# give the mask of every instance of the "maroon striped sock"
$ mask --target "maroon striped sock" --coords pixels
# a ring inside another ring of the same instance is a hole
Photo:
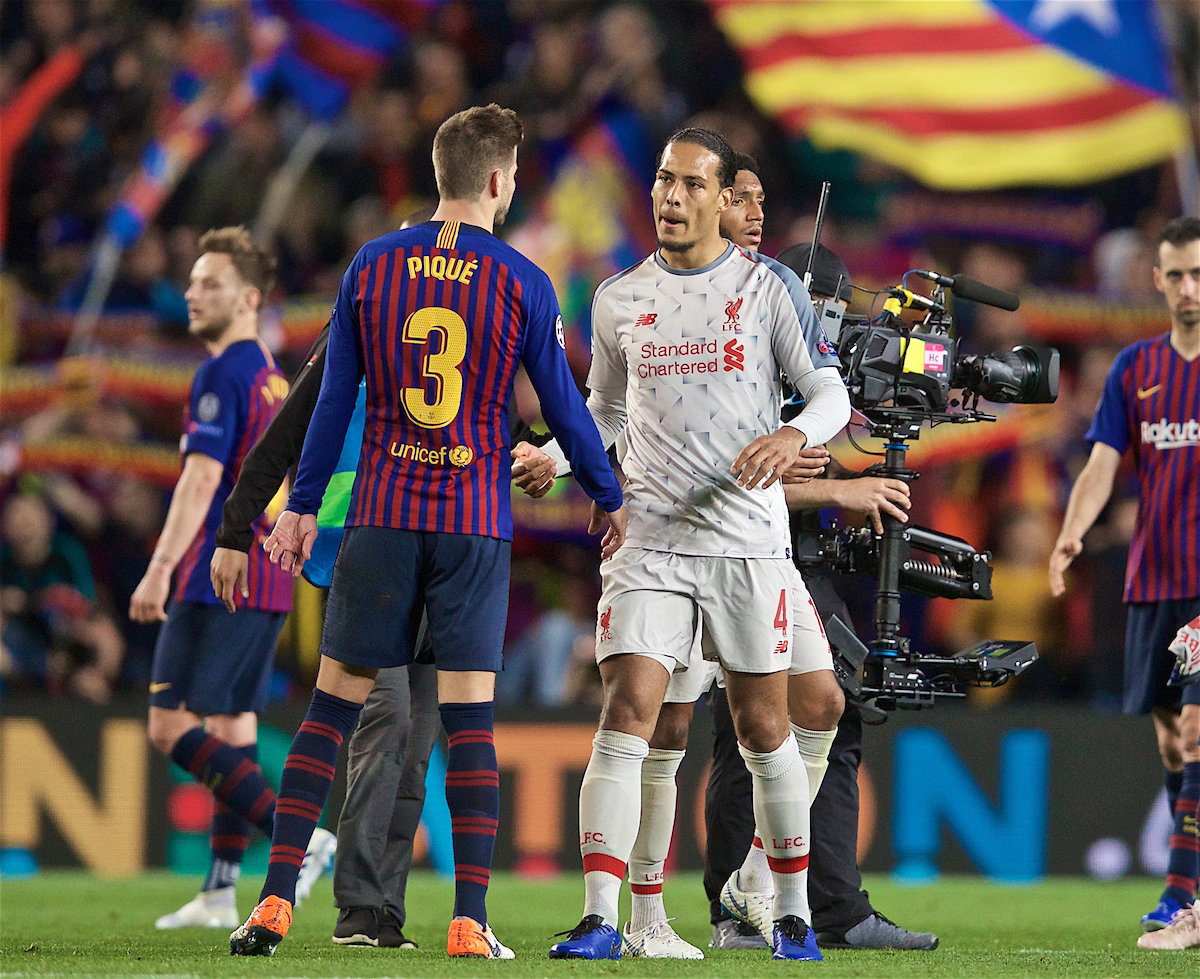
[[[210,790],[216,798],[245,821],[256,826],[268,837],[272,835],[274,827],[275,795],[256,762],[245,754],[244,749],[236,748],[204,731],[201,727],[195,727],[179,738],[171,752],[172,760],[190,773]]]
[[[273,895],[294,903],[297,876],[306,849],[319,820],[333,780],[340,744],[356,725],[362,705],[333,696],[318,689],[314,692],[306,717],[294,739],[286,760],[275,810],[275,826],[267,873],[260,899]]]
[[[451,815],[456,887],[454,915],[470,917],[486,925],[486,893],[488,888],[499,815],[499,775],[493,737],[494,704],[488,703],[440,704],[440,713],[449,741],[446,781],[446,796]]]

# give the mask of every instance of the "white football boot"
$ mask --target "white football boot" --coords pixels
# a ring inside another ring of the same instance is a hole
[[[336,853],[337,841],[335,834],[318,826],[313,832],[302,861],[297,880],[294,907],[298,907],[302,901],[309,896],[315,883],[327,869],[331,871],[333,859]]]
[[[773,911],[774,891],[744,891],[740,886],[739,871],[735,870],[727,880],[720,893],[720,903],[732,917],[757,929],[769,946],[773,946],[773,934],[774,930]]]
[[[170,930],[182,928],[236,928],[240,923],[236,905],[236,889],[233,885],[201,893],[176,911],[158,918],[155,923],[155,927],[160,930]]]
[[[628,922],[623,931],[622,954],[629,957],[699,960],[705,958],[702,951],[684,940],[675,932],[668,921],[660,920],[631,933]]]

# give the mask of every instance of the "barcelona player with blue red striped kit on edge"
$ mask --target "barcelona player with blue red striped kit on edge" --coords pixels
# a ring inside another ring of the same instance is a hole
[[[235,889],[242,858],[256,826],[269,837],[273,831],[275,797],[256,762],[257,714],[265,708],[276,640],[292,601],[292,581],[259,550],[247,566],[246,587],[231,616],[215,594],[207,572],[223,507],[247,454],[277,412],[289,386],[257,333],[258,312],[272,284],[274,257],[255,245],[245,228],[223,228],[204,234],[186,295],[190,333],[204,342],[210,355],[196,372],[184,421],[183,469],[149,567],[130,600],[130,618],[142,622],[162,622],[153,658],[148,729],[151,743],[213,792],[216,801],[211,834],[212,864],[200,894],[180,909],[157,920],[158,929],[237,926]],[[265,540],[271,529],[269,518],[260,515],[252,527],[256,540]],[[310,859],[300,888],[303,896],[322,866]],[[320,848],[334,841],[324,830],[313,839]],[[174,571],[177,583],[168,609],[167,603]]]
[[[1200,911],[1195,901],[1200,865],[1200,682],[1181,686],[1168,684],[1175,658],[1169,648],[1179,629],[1200,615],[1200,219],[1187,217],[1170,221],[1159,236],[1153,282],[1165,297],[1172,324],[1171,332],[1127,346],[1115,359],[1087,438],[1094,443],[1089,460],[1073,487],[1063,526],[1050,562],[1051,591],[1058,596],[1065,590],[1064,572],[1083,547],[1081,540],[1108,501],[1121,459],[1127,449],[1132,453],[1139,486],[1139,508],[1127,566],[1125,594],[1128,612],[1124,674],[1124,712],[1153,716],[1174,821],[1166,886],[1156,907],[1142,918],[1141,948],[1200,948]]]
[[[518,361],[524,363],[540,399],[544,418],[566,452],[578,482],[595,502],[593,532],[609,519],[601,551],[606,558],[622,545],[627,521],[620,490],[594,424],[567,366],[557,298],[545,273],[492,235],[512,200],[522,128],[515,112],[492,105],[464,110],[444,122],[434,138],[433,159],[441,202],[431,222],[379,237],[362,248],[345,274],[331,321],[326,368],[289,505],[265,545],[281,566],[298,574],[317,534],[316,514],[339,453],[361,379],[365,376],[367,413],[362,450],[329,595],[316,690],[284,766],[267,877],[258,907],[230,939],[232,955],[272,954],[290,927],[295,884],[303,853],[327,797],[341,740],[352,731],[378,669],[411,663],[421,610],[426,610],[438,674],[439,711],[449,740],[446,793],[452,821],[457,896],[446,949],[451,956],[512,958],[487,925],[485,902],[499,813],[499,781],[493,737],[494,689],[506,626],[512,529],[508,407]]]

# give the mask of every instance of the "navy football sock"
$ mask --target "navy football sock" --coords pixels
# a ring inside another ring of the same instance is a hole
[[[208,891],[235,885],[239,877],[242,859],[249,844],[254,827],[219,799],[215,803],[210,839],[212,863],[201,891]],[[257,744],[233,747],[252,763],[257,764]]]
[[[470,917],[486,925],[486,894],[489,882],[499,813],[499,776],[493,737],[494,703],[442,703],[439,709],[449,744],[446,780],[446,798],[451,815],[456,887],[454,915]]]
[[[241,818],[258,827],[266,836],[271,836],[274,828],[275,795],[256,762],[247,756],[242,748],[236,748],[204,731],[201,727],[195,727],[179,738],[171,752],[172,760],[190,773]]]
[[[289,751],[282,775],[267,875],[259,901],[272,894],[294,904],[297,878],[304,854],[320,816],[332,784],[340,745],[357,723],[362,705],[315,689],[309,708]]]
[[[1184,774],[1182,770],[1178,772],[1174,772],[1164,769],[1165,775],[1164,781],[1166,789],[1169,808],[1169,812],[1174,816],[1180,790],[1182,786]]]
[[[1166,886],[1162,897],[1172,897],[1183,906],[1193,902],[1200,872],[1200,816],[1200,762],[1191,762],[1184,766],[1182,783],[1175,809],[1175,819],[1170,844],[1170,853]]]

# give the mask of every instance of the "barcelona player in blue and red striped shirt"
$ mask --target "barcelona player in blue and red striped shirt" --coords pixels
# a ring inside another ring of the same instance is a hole
[[[284,767],[268,874],[257,909],[231,937],[232,954],[271,954],[290,926],[296,877],[308,839],[329,791],[340,741],[353,729],[378,669],[411,663],[421,609],[426,610],[438,672],[440,715],[449,740],[446,791],[453,831],[457,896],[446,949],[451,955],[512,958],[487,925],[485,902],[499,813],[499,784],[492,730],[495,671],[500,669],[507,608],[512,521],[509,498],[511,476],[508,407],[518,362],[523,362],[541,402],[543,416],[567,453],[577,480],[595,503],[594,526],[609,514],[603,553],[611,554],[623,543],[626,519],[619,488],[591,417],[567,367],[558,303],[546,274],[491,234],[511,203],[522,129],[514,112],[493,105],[461,111],[439,127],[432,153],[441,202],[431,222],[379,237],[362,248],[344,276],[331,321],[324,378],[300,461],[296,487],[267,545],[281,566],[298,573],[317,533],[316,513],[340,452],[361,379],[366,380],[366,417],[363,441],[326,611],[321,664],[313,699]]]
[[[1160,237],[1153,281],[1166,298],[1172,332],[1128,346],[1116,358],[1087,438],[1094,444],[1090,458],[1075,484],[1050,566],[1051,587],[1056,596],[1064,591],[1063,573],[1082,548],[1081,540],[1109,499],[1120,460],[1128,449],[1132,454],[1139,485],[1138,515],[1127,566],[1125,596],[1128,607],[1124,686],[1124,712],[1153,714],[1175,824],[1166,888],[1157,907],[1141,919],[1146,932],[1167,928],[1180,909],[1192,905],[1200,875],[1200,831],[1197,809],[1200,798],[1200,684],[1178,687],[1167,686],[1175,657],[1167,650],[1179,628],[1200,614],[1200,219],[1180,218],[1168,223]],[[1138,944],[1156,948],[1157,936],[1144,935]]]
[[[224,228],[203,235],[187,294],[190,332],[204,341],[211,357],[196,372],[184,421],[183,470],[149,568],[131,599],[130,617],[143,622],[162,621],[153,661],[150,689],[149,734],[153,744],[212,790],[217,799],[211,838],[213,864],[200,895],[176,912],[158,919],[158,928],[237,925],[234,883],[254,826],[272,835],[275,798],[256,763],[257,714],[265,708],[276,639],[292,601],[290,577],[259,554],[247,566],[247,592],[231,616],[214,593],[208,570],[224,503],[233,487],[246,454],[277,413],[288,385],[257,333],[258,310],[273,280],[274,258],[256,246],[243,228]],[[253,527],[259,541],[271,531],[268,519],[260,516]],[[169,611],[165,607],[173,571],[177,580]]]

